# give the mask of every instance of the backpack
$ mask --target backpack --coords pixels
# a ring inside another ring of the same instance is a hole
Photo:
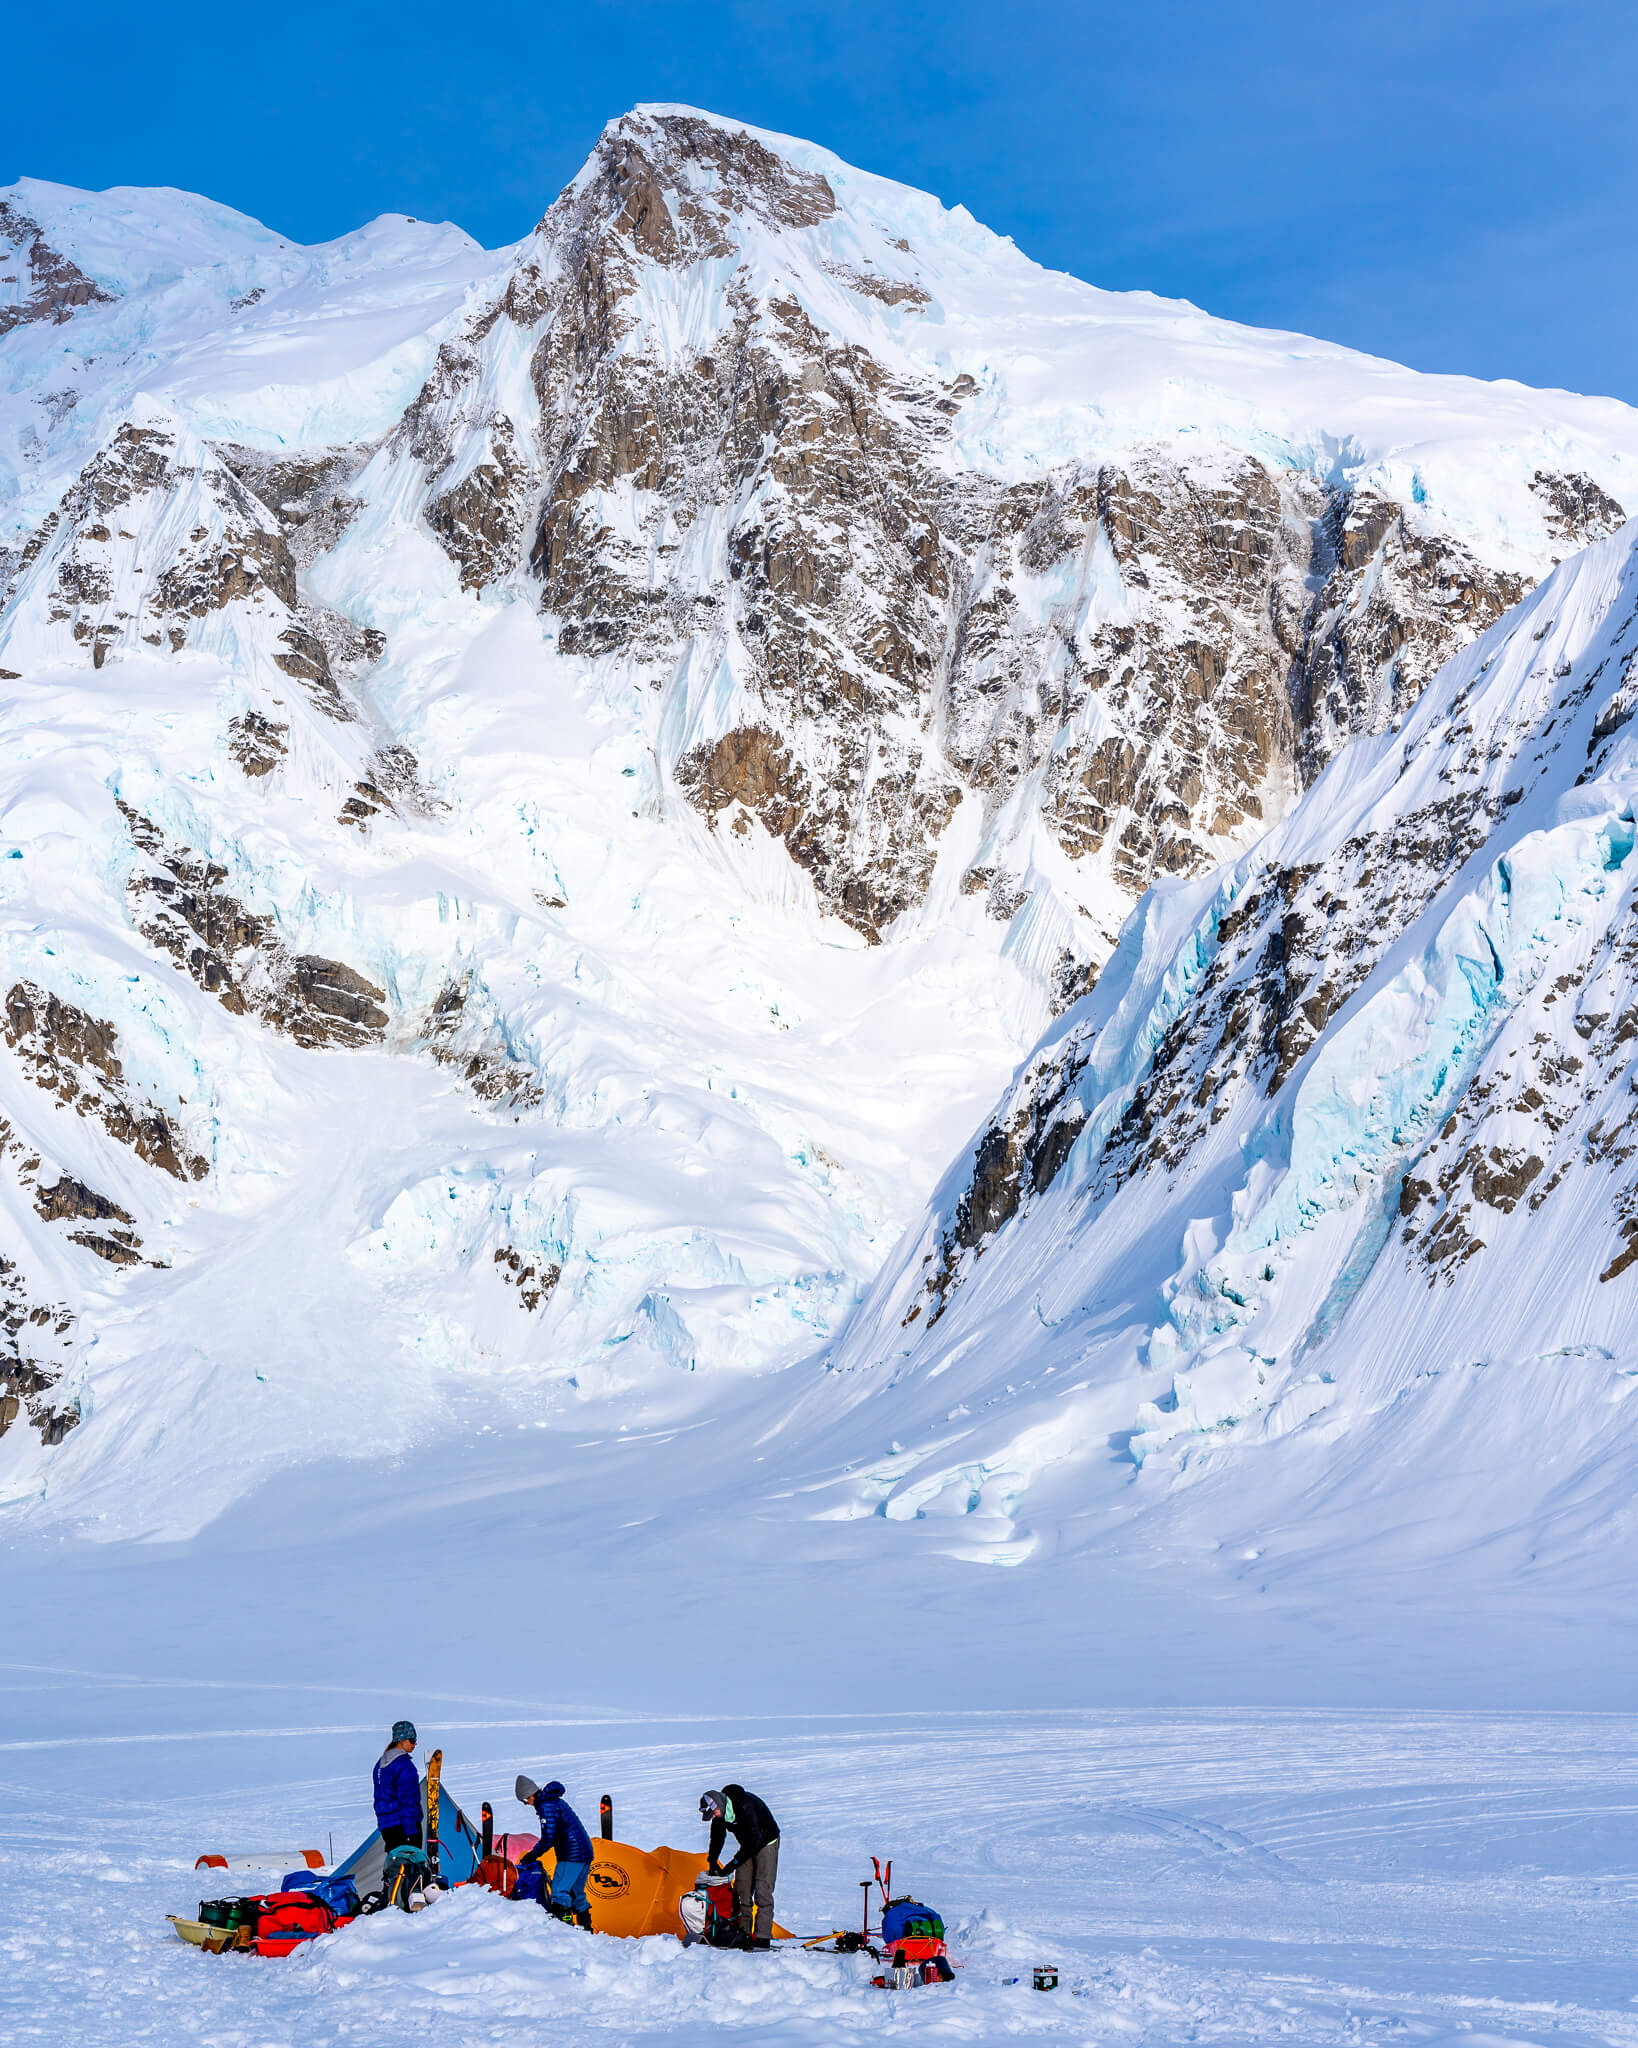
[[[517,1866],[515,1883],[511,1895],[514,1899],[539,1902],[543,1889],[544,1873],[540,1861],[525,1861]]]
[[[738,1946],[733,1882],[726,1878],[713,1879],[701,1873],[693,1890],[683,1895],[679,1902],[679,1915],[684,1929],[683,1940],[685,1946],[701,1943],[721,1947]]]
[[[518,1866],[503,1855],[493,1853],[481,1859],[475,1875],[478,1883],[504,1896],[512,1896],[516,1890],[519,1878]]]
[[[310,1893],[329,1907],[338,1920],[355,1917],[359,1910],[359,1898],[354,1880],[349,1876],[330,1876],[305,1870],[287,1874],[282,1880],[280,1889],[283,1894],[303,1892]]]
[[[880,1940],[885,1948],[894,1948],[906,1941],[927,1940],[943,1943],[946,1930],[941,1917],[933,1910],[909,1897],[891,1901],[883,1909]]]

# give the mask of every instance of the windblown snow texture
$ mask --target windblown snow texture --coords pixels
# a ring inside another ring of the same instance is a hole
[[[1,2028],[50,2048],[113,2037],[138,2048],[188,2039],[392,2043],[412,2010],[447,2048],[481,2048],[528,2033],[682,2048],[730,2040],[813,2048],[844,2041],[1221,2043],[1311,2048],[1384,2040],[1572,2048],[1631,2043],[1629,1719],[1566,1716],[1209,1714],[906,1715],[891,1730],[873,1722],[667,1724],[539,1715],[522,1727],[501,1702],[467,1701],[445,1734],[450,1789],[466,1804],[503,1790],[548,1747],[575,1793],[609,1785],[638,1840],[692,1840],[695,1796],[729,1752],[776,1803],[784,1825],[781,1909],[803,1931],[857,1924],[858,1881],[874,1852],[891,1852],[895,1877],[943,1915],[959,1970],[950,1987],[892,1995],[870,1988],[871,1959],[797,1951],[757,1957],[561,1929],[536,1907],[471,1887],[443,1895],[423,1914],[367,1917],[280,1960],[206,1956],[170,1938],[162,1916],[211,1895],[277,1883],[279,1872],[194,1873],[200,1848],[264,1843],[280,1829],[319,1844],[370,1824],[360,1757],[381,1733],[356,1695],[218,1698],[237,1732],[213,1734],[182,1691],[149,1697],[151,1721],[112,1751],[72,1738],[5,1754],[7,1777],[24,1792],[0,1821]],[[85,1813],[105,1800],[110,1767],[133,1785],[85,1842]],[[61,1688],[36,1673],[23,1690],[28,1729]],[[1054,1994],[1030,1988],[1040,1963],[1060,1972]]]
[[[1338,1521],[1302,1544],[1428,1547],[1521,1516],[1551,1555],[1604,1523],[1624,1473],[1634,1210],[1624,1130],[1633,964],[1627,674],[1638,417],[1616,403],[1436,377],[1043,272],[966,216],[800,144],[675,107],[617,121],[529,239],[488,253],[451,227],[388,219],[315,250],[189,195],[18,184],[3,199],[0,708],[0,1489],[19,1523],[69,1517],[103,1535],[185,1535],[276,1472],[542,1426],[557,1458],[592,1440],[646,1442],[609,1492],[638,1522],[678,1490],[689,1430],[733,1414],[740,1499],[805,1556],[921,1521],[956,1555],[1004,1563],[1105,1542],[1140,1515],[1160,1543],[1262,1557],[1251,1532],[1310,1486]],[[1451,1527],[1394,1537],[1361,1506],[1406,1460],[1461,1441],[1478,1461]]]

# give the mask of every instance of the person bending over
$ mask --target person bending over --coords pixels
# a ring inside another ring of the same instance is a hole
[[[708,1790],[700,1800],[701,1818],[709,1823],[708,1868],[712,1875],[724,1870],[734,1877],[736,1924],[741,1946],[747,1949],[770,1950],[774,1924],[774,1896],[780,1843],[779,1826],[766,1803],[740,1786],[729,1783],[720,1791]],[[736,1838],[737,1854],[726,1867],[720,1860],[729,1832]]]
[[[549,1850],[556,1853],[549,1889],[543,1884],[540,1904],[557,1918],[590,1931],[592,1924],[584,1882],[592,1861],[592,1843],[586,1830],[564,1797],[565,1784],[554,1779],[541,1788],[520,1773],[515,1789],[518,1800],[535,1808],[540,1827],[540,1839],[519,1864],[541,1861]]]

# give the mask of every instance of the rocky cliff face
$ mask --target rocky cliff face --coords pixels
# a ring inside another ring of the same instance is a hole
[[[797,143],[671,107],[623,118],[522,245],[486,255],[453,231],[381,223],[317,252],[176,194],[156,242],[194,252],[163,269],[75,242],[87,197],[31,186],[0,213],[16,273],[0,303],[4,758],[0,765],[5,1265],[0,1415],[61,1447],[102,1390],[106,1420],[62,1455],[112,1458],[119,1431],[162,1430],[171,1373],[250,1370],[291,1299],[322,1302],[307,1388],[256,1433],[258,1458],[310,1445],[313,1405],[356,1386],[345,1442],[382,1441],[380,1414],[431,1414],[449,1375],[514,1374],[517,1387],[644,1388],[706,1360],[786,1364],[827,1340],[959,1139],[1051,1014],[1080,1003],[1145,889],[1169,900],[1261,840],[1354,738],[1401,726],[1430,678],[1569,553],[1613,529],[1638,486],[1638,423],[1623,408],[1432,378],[1046,274],[965,217]],[[1342,922],[1380,949],[1506,813],[1494,765],[1345,853],[1357,887],[1294,860],[1225,917],[1210,990],[1108,1137],[1111,1183],[1173,1170],[1230,1087],[1282,1087],[1369,970],[1337,952]],[[1088,1112],[1076,1053],[1054,1038],[991,1125],[902,1312],[934,1322],[978,1249],[1057,1182]]]
[[[917,361],[915,326],[938,320],[936,263],[872,223],[846,222],[869,260],[837,261],[821,235],[840,215],[831,184],[750,135],[680,112],[621,121],[543,225],[500,296],[446,347],[393,444],[422,467],[425,518],[470,591],[529,582],[564,654],[618,665],[664,698],[659,767],[716,831],[760,827],[810,874],[822,904],[873,941],[923,901],[951,819],[970,798],[983,820],[962,884],[1007,923],[1038,889],[1053,897],[1060,943],[1049,966],[1059,1000],[1085,983],[1130,905],[1156,874],[1196,874],[1256,836],[1347,739],[1400,717],[1441,662],[1520,598],[1532,575],[1367,483],[1328,479],[1224,448],[1139,440],[1114,461],[1035,463],[1016,481],[974,464],[959,442],[980,385]],[[1535,472],[1544,538],[1579,546],[1618,525],[1622,509],[1590,476]],[[654,297],[710,278],[711,309],[684,338],[655,318]],[[527,354],[529,420],[497,392],[502,358]],[[1035,859],[1041,831],[1064,861]]]
[[[51,246],[38,223],[13,199],[0,200],[0,336],[30,322],[66,323],[81,307],[112,304],[115,295],[86,275],[70,258]]]

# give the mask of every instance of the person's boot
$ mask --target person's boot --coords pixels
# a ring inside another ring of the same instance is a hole
[[[586,1931],[592,1931],[592,1921],[589,1909],[582,1908],[576,1911],[574,1918],[574,1923],[577,1927]]]
[[[758,1935],[748,1942],[747,1946],[756,1951],[770,1951],[772,1945],[771,1938]]]

